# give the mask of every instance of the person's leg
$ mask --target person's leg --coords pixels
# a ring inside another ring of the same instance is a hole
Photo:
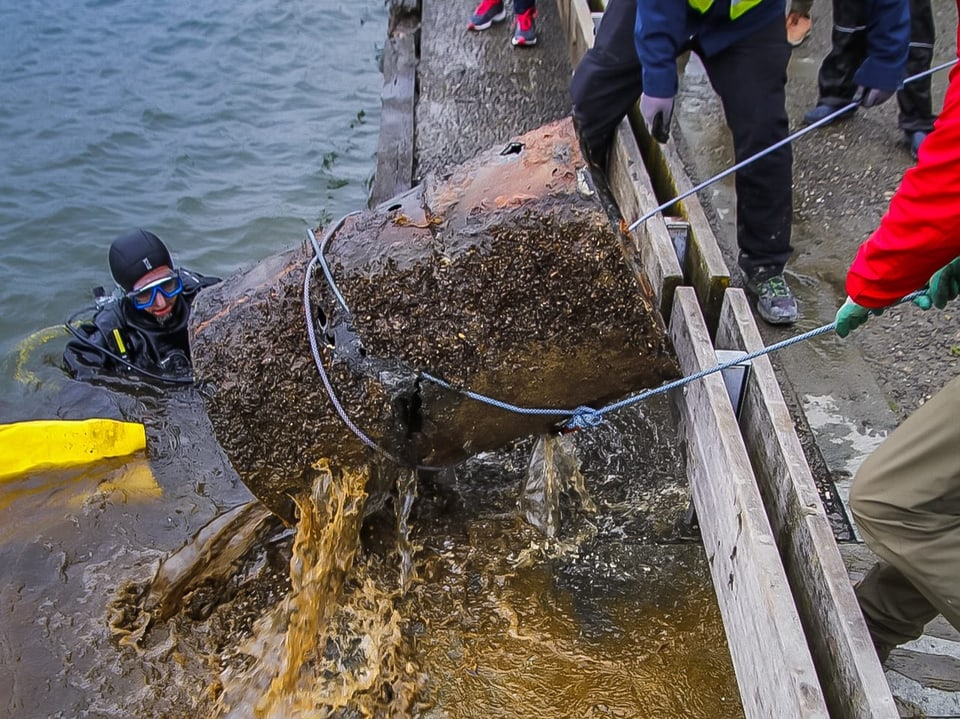
[[[636,15],[636,0],[609,0],[596,34],[594,46],[586,52],[575,70],[570,89],[573,106],[573,118],[588,162],[605,172],[607,155],[615,129],[642,93],[641,67],[634,44],[634,30]]]
[[[831,50],[821,63],[818,75],[818,105],[803,117],[809,123],[817,121],[839,108],[850,103],[857,89],[853,78],[866,56],[867,50],[866,29],[867,25],[865,0],[833,0],[833,21]]]
[[[940,613],[897,568],[880,560],[870,570],[854,589],[871,635],[879,653],[885,654],[894,647],[920,636],[926,624]]]
[[[521,15],[536,7],[536,0],[514,0],[513,4],[515,16]]]
[[[812,10],[813,0],[792,0],[789,7],[789,12],[809,16]]]
[[[960,629],[960,473],[960,421],[956,418],[960,404],[960,378],[954,379],[898,427],[865,461],[854,478],[850,500],[855,521],[867,544],[890,568],[877,570],[858,587],[857,596],[876,641],[894,646],[920,635],[924,625],[938,610],[955,627]]]
[[[932,108],[931,87],[931,77],[927,76],[907,84],[897,94],[899,109],[898,125],[905,134],[915,157],[921,142],[932,129],[935,119]],[[935,37],[935,29],[930,0],[910,0],[911,36],[906,71],[907,77],[926,71],[931,67]]]
[[[789,124],[785,104],[786,70],[790,55],[782,22],[777,20],[717,55],[703,60],[709,79],[722,102],[727,123],[732,133],[736,162],[741,161],[783,140],[788,134]],[[788,143],[736,172],[738,246],[740,250],[740,265],[748,277],[761,267],[773,267],[779,275],[792,251],[790,244],[792,211],[792,152]]]

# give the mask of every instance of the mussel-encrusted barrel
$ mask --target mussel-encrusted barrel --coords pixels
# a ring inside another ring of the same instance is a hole
[[[426,466],[452,465],[475,453],[495,449],[519,437],[552,430],[564,417],[515,413],[428,380],[435,376],[452,386],[522,408],[571,409],[584,404],[597,407],[677,376],[677,366],[659,315],[622,251],[622,239],[578,171],[584,165],[570,121],[566,120],[539,128],[451,170],[429,176],[422,184],[378,207],[348,216],[328,240],[324,253],[336,289],[316,265],[311,275],[310,301],[321,359],[341,411],[335,407],[313,358],[304,311],[303,282],[314,248],[306,242],[200,294],[191,321],[195,373],[209,393],[209,413],[220,442],[249,489],[278,513],[289,513],[289,496],[306,490],[313,478],[312,463],[325,456],[336,466],[355,467],[381,451],[393,461]],[[369,450],[341,414],[380,449]]]

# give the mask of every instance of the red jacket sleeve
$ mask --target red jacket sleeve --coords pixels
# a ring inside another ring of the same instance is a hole
[[[933,130],[920,147],[918,163],[907,172],[878,228],[860,247],[847,276],[846,287],[848,295],[857,303],[867,308],[881,308],[891,305],[904,296],[924,286],[932,274],[960,255],[960,64],[952,68],[942,111]]]

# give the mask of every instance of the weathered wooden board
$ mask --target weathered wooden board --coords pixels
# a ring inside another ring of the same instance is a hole
[[[413,123],[416,95],[416,50],[419,19],[408,10],[400,0],[394,0],[391,10],[390,26],[383,57],[383,74],[384,78],[377,159],[377,165],[369,202],[370,206],[374,206],[410,188],[413,183],[414,163],[414,132]]]
[[[765,356],[753,360],[739,419],[742,434],[784,562],[785,568],[831,712],[836,717],[898,717],[897,711],[872,644],[821,500],[769,359]],[[752,352],[764,347],[746,297],[741,289],[729,289],[722,307],[716,338],[717,347]]]
[[[730,283],[730,273],[699,199],[694,193],[677,204],[678,213],[691,227],[683,271],[688,283],[695,288],[709,328],[714,332],[725,292]],[[639,113],[639,107],[635,106],[629,116],[634,131],[640,139],[641,150],[660,202],[666,202],[695,186],[688,176],[672,141],[662,145],[652,139],[646,131]],[[638,218],[627,218],[628,225]]]
[[[594,15],[589,6],[587,0],[557,0],[557,4],[570,52],[570,63],[575,67],[588,48],[592,47],[595,33]]]
[[[829,716],[821,688],[765,509],[723,380],[718,373],[686,385],[678,400],[681,431],[687,446],[687,473],[741,694],[746,717],[761,719],[796,717],[806,719]],[[692,287],[677,287],[669,329],[684,376],[716,365],[716,355]]]
[[[672,305],[674,288],[683,283],[682,271],[672,242],[662,216],[657,216],[629,233],[632,243],[630,250],[639,260],[662,314],[668,317]],[[610,157],[609,183],[624,218],[639,217],[642,208],[656,207],[656,201],[642,157],[628,124],[625,120],[618,128],[614,147]]]

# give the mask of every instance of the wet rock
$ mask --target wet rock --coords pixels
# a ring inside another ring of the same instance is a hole
[[[191,324],[195,373],[209,390],[208,409],[219,440],[247,486],[278,514],[290,513],[288,496],[308,490],[314,475],[313,462],[328,457],[338,467],[358,466],[379,455],[383,467],[399,464],[434,466],[453,465],[476,453],[497,448],[518,437],[551,431],[579,406],[601,407],[627,394],[678,376],[676,364],[661,319],[596,196],[584,193],[576,171],[583,165],[571,123],[566,120],[541,127],[452,169],[428,175],[422,184],[372,210],[350,214],[318,238],[333,284],[312,260],[316,248],[309,244],[272,257],[198,296]],[[464,395],[463,389],[516,407],[558,409],[558,413],[524,414]],[[323,375],[316,365],[307,326],[309,316]]]

